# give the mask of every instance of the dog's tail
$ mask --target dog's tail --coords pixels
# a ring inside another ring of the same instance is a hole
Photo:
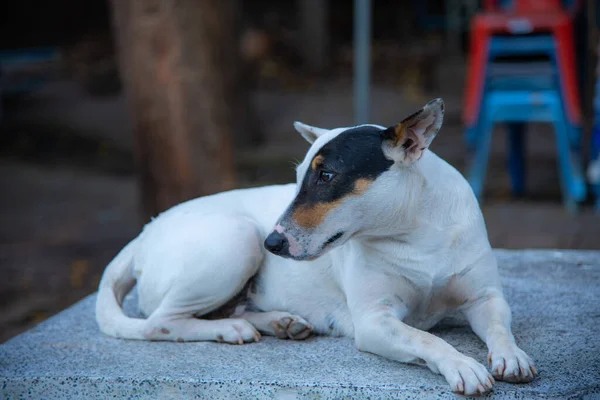
[[[142,340],[146,320],[128,317],[124,312],[122,308],[122,303],[124,298],[134,286],[136,281],[133,274],[133,262],[137,238],[124,247],[120,252],[110,263],[107,267],[102,277],[99,287],[96,303],[96,320],[102,332],[108,335],[121,338]]]

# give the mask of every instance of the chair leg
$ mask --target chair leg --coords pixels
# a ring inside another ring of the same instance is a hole
[[[478,128],[478,124],[475,125],[470,127],[465,128],[464,135],[465,140],[467,147],[468,151],[472,151],[476,148],[477,144],[478,137],[477,137],[479,129]]]
[[[594,148],[592,152],[588,166],[587,172],[588,182],[589,180],[591,194],[595,197],[595,211],[600,214],[600,148],[596,149]],[[598,140],[600,137],[594,137],[593,140]],[[593,147],[599,143],[593,143]],[[595,131],[594,134],[600,133]]]
[[[509,150],[508,153],[508,166],[511,178],[513,193],[514,196],[521,196],[525,194],[526,172],[526,165],[525,156],[526,152],[525,145],[525,123],[510,123],[507,125],[508,131]]]
[[[595,126],[592,135],[591,154],[587,172],[592,194],[595,196],[595,211],[600,214],[600,126]]]
[[[573,124],[568,124],[569,130],[569,137],[571,142],[571,146],[574,148],[579,150],[580,146],[581,146],[582,136],[582,131],[581,127],[572,125]]]
[[[595,198],[595,212],[599,214],[600,214],[600,184],[594,184],[596,185],[592,185],[591,189],[593,194]]]
[[[471,163],[469,175],[469,182],[475,195],[480,202],[482,201],[484,184],[485,180],[489,156],[494,123],[486,109],[485,110],[480,121],[477,137],[478,138]]]
[[[563,195],[563,201],[569,212],[576,212],[578,208],[578,202],[583,201],[586,196],[586,185],[581,162],[578,150],[572,147],[569,138],[569,127],[564,115],[561,111],[560,107],[555,107],[554,114],[557,118],[554,122],[554,129],[556,137],[557,150],[561,187]]]

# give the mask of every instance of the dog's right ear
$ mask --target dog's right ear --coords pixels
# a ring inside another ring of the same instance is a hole
[[[295,128],[311,145],[319,137],[328,132],[327,129],[320,128],[312,126],[297,121],[293,123]]]
[[[444,111],[444,103],[442,99],[438,98],[433,100],[428,103],[420,110],[405,119],[401,122],[383,131],[384,145],[384,153],[389,158],[405,166],[409,166],[421,158],[425,151],[429,146],[440,129],[443,121]]]

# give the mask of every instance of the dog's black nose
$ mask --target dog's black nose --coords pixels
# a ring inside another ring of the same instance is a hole
[[[264,243],[264,247],[269,251],[274,254],[278,255],[287,252],[289,245],[288,241],[285,236],[274,230],[266,239]]]

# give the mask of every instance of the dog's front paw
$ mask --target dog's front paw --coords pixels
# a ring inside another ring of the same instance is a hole
[[[488,357],[488,362],[492,371],[493,376],[497,379],[513,383],[523,383],[532,381],[537,374],[536,368],[531,358],[514,343],[510,343],[494,349],[489,352]]]
[[[451,358],[443,360],[438,366],[439,372],[445,377],[451,388],[455,393],[470,396],[482,395],[490,391],[495,382],[493,377],[487,371],[486,367],[470,357],[465,356],[459,353]]]
[[[221,325],[215,334],[215,341],[233,344],[241,344],[260,341],[261,336],[254,326],[244,319],[237,319],[231,318],[229,319],[225,319],[221,321]]]
[[[291,316],[286,316],[270,323],[273,329],[275,336],[281,339],[303,340],[309,337],[313,332],[313,327],[306,321],[300,317],[289,315]]]

